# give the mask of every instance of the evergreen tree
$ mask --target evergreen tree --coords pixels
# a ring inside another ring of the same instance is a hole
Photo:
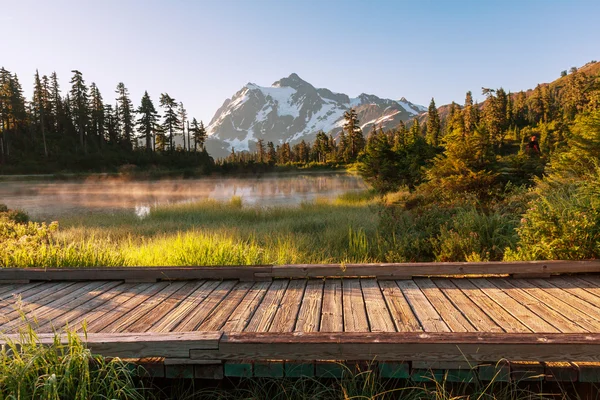
[[[47,98],[47,94],[44,90],[44,88],[40,79],[38,71],[36,70],[34,87],[34,91],[32,103],[32,107],[34,119],[38,127],[42,134],[42,138],[45,158],[49,157],[48,156],[48,148],[46,138],[46,107],[48,103]]]
[[[183,150],[185,151],[190,148],[189,143],[189,137],[186,145],[186,136],[185,127],[187,119],[187,111],[186,111],[182,102],[180,102],[178,106],[177,112],[180,122],[181,135],[183,140]],[[189,131],[188,134],[189,136]]]
[[[193,117],[191,130],[194,143],[194,151],[197,151],[198,146],[203,152],[204,148],[204,144],[207,137],[207,133],[202,121],[201,120],[199,125],[195,117],[194,119]]]
[[[89,122],[89,116],[90,114],[88,106],[88,90],[83,79],[81,71],[73,70],[74,74],[70,82],[72,86],[70,93],[70,112],[71,110],[73,120],[78,132],[80,140],[80,145],[84,152],[84,154],[87,154],[87,130]]]
[[[119,126],[120,124],[122,142],[126,149],[131,149],[132,147],[134,136],[134,110],[132,101],[130,99],[129,93],[123,82],[120,82],[117,86],[116,90],[117,96],[116,100],[117,102],[117,109],[119,117]]]
[[[428,143],[435,147],[439,145],[440,134],[441,128],[440,118],[433,97],[429,105],[428,114],[427,125],[426,138]]]
[[[266,161],[266,151],[263,139],[258,139],[257,144],[257,162],[262,163]]]
[[[177,110],[177,105],[176,100],[168,95],[167,93],[162,93],[160,99],[160,104],[165,111],[163,116],[164,118],[162,126],[164,131],[168,132],[168,136],[169,150],[172,152],[174,149],[174,136],[180,128],[181,121],[178,116]]]
[[[90,117],[90,135],[96,138],[97,143],[102,147],[105,140],[105,134],[104,130],[105,124],[105,115],[103,99],[100,92],[95,83],[90,84],[90,109],[91,113]]]
[[[346,161],[354,160],[363,149],[365,145],[365,140],[359,122],[356,111],[352,108],[344,113],[345,122],[343,126],[343,130],[345,133],[348,141],[348,145],[346,149],[347,153]]]
[[[267,144],[267,163],[270,165],[274,165],[277,159],[277,153],[274,144],[270,140]]]
[[[156,134],[159,116],[147,91],[145,91],[139,107],[136,112],[140,116],[137,120],[137,127],[140,134],[139,139],[145,139],[145,147],[147,152],[151,152],[154,150],[156,141],[155,134]]]

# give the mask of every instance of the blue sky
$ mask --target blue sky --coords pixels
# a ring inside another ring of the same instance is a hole
[[[113,102],[115,86],[121,81],[128,86],[136,108],[145,89],[157,105],[160,92],[167,92],[185,105],[190,115],[208,122],[222,102],[249,81],[265,86],[293,72],[314,85],[355,96],[363,92],[396,99],[403,97],[426,106],[434,96],[438,105],[456,101],[462,104],[466,90],[471,90],[481,100],[481,86],[517,91],[557,78],[561,71],[600,58],[600,0],[572,1],[534,0],[509,1],[345,0],[232,0],[160,1],[148,0],[60,1],[0,0],[0,65],[18,74],[27,96],[31,95],[35,68],[42,74],[58,73],[63,91],[67,92],[72,69],[81,70],[87,83],[97,82],[106,102]]]

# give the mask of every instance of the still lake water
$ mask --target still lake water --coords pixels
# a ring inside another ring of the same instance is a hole
[[[264,206],[295,205],[321,198],[332,199],[343,193],[364,190],[366,186],[360,177],[342,173],[311,173],[307,174],[265,175],[260,177],[244,178],[225,177],[192,179],[173,179],[126,181],[106,178],[91,177],[84,181],[0,181],[0,202],[12,209],[22,209],[35,218],[53,218],[75,213],[106,212],[128,210],[142,216],[148,212],[151,207],[163,204],[190,202],[206,199],[226,201],[233,196],[240,196],[244,205]]]

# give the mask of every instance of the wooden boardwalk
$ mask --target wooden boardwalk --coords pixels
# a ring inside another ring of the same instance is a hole
[[[600,362],[600,279],[598,262],[563,264],[487,264],[455,264],[347,266],[311,266],[203,268],[187,269],[138,269],[37,271],[0,270],[0,305],[0,333],[15,334],[30,324],[39,333],[50,333],[65,327],[88,332],[88,343],[93,350],[109,356],[134,358],[161,357],[161,365],[188,366],[184,369],[224,371],[223,362],[229,369],[229,375],[248,374],[248,359],[260,363],[264,375],[283,375],[288,365],[316,371],[315,360],[346,360],[379,361],[390,376],[403,377],[411,371],[432,368],[458,369],[485,363],[494,371],[501,367],[494,364],[501,359],[523,362],[528,369],[543,373],[552,368],[571,379],[597,380],[600,374],[593,363]],[[498,267],[515,276],[456,276],[460,273],[502,272]],[[576,275],[548,276],[560,271],[584,273]],[[414,270],[423,267],[429,276],[415,276]],[[50,336],[41,335],[42,340],[49,340]],[[287,363],[272,360],[294,360]]]

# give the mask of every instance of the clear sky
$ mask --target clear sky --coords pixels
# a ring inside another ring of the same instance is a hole
[[[18,74],[27,96],[31,96],[35,68],[42,74],[58,73],[63,92],[67,92],[72,69],[81,70],[87,83],[96,82],[106,102],[113,103],[115,86],[122,81],[128,86],[136,108],[145,89],[157,105],[160,92],[166,92],[186,106],[190,115],[208,122],[222,102],[248,82],[266,86],[293,72],[314,85],[355,96],[363,92],[396,99],[404,96],[410,101],[427,106],[433,96],[439,106],[454,101],[462,103],[467,89],[481,100],[481,86],[516,91],[558,78],[561,71],[600,58],[600,0],[537,0],[503,1],[351,0],[191,0],[187,1],[121,0],[37,0],[0,0],[0,66]]]

